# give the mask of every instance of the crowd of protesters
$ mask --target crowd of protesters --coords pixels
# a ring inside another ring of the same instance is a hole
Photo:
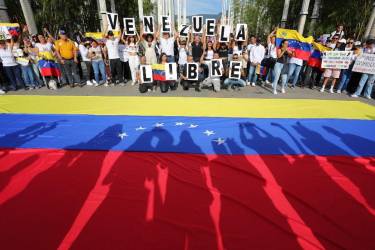
[[[276,45],[276,31],[269,34],[266,41],[262,41],[257,37],[250,35],[247,42],[239,42],[235,41],[232,34],[230,42],[226,43],[219,42],[217,37],[206,37],[204,32],[200,35],[190,34],[187,38],[179,37],[179,32],[169,33],[160,33],[160,29],[153,34],[138,34],[134,36],[127,36],[123,33],[116,37],[112,31],[105,32],[103,39],[97,40],[77,34],[70,40],[65,30],[61,29],[57,37],[53,37],[46,28],[40,35],[29,35],[26,27],[20,36],[7,40],[0,41],[0,90],[2,94],[20,89],[26,89],[31,90],[43,87],[55,89],[68,85],[73,88],[79,86],[108,86],[129,84],[138,87],[141,93],[156,91],[159,87],[162,92],[172,91],[181,86],[185,91],[194,88],[196,92],[205,89],[211,89],[216,92],[225,89],[229,91],[238,90],[247,86],[252,87],[259,85],[270,90],[273,94],[286,93],[288,88],[302,87],[318,88],[322,93],[327,90],[331,93],[346,93],[353,97],[363,96],[371,100],[372,89],[375,79],[375,69],[373,74],[362,74],[351,71],[357,57],[363,53],[375,53],[375,40],[369,40],[362,43],[350,37],[345,37],[341,24],[323,44],[333,50],[344,51],[353,51],[352,62],[349,68],[345,70],[323,69],[295,57],[295,53],[288,45],[288,40],[283,40],[279,46]],[[179,80],[144,84],[140,80],[140,65],[166,64],[174,61],[178,66]],[[55,62],[56,66],[62,74],[58,77],[42,75],[38,63],[39,59],[43,59]],[[230,61],[241,61],[243,66],[240,79],[228,78],[228,67]],[[223,75],[219,77],[210,75],[209,68],[211,59],[222,59]],[[199,63],[199,75],[198,80],[188,80],[186,73],[186,64],[194,62]]]

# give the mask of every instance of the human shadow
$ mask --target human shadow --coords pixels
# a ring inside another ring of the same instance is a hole
[[[36,156],[44,158],[43,168],[45,166],[45,171],[34,177],[26,187],[0,207],[0,226],[2,236],[0,240],[0,245],[7,249],[56,249],[70,227],[86,199],[88,194],[95,184],[108,151],[88,151],[68,150],[71,148],[87,148],[94,143],[102,146],[100,147],[110,149],[120,142],[119,134],[122,130],[122,125],[114,125],[109,127],[88,141],[79,144],[66,147],[67,150],[54,151],[49,154],[41,152]],[[22,234],[22,240],[18,239]]]
[[[44,134],[56,128],[59,123],[64,121],[57,121],[52,123],[47,123],[43,122],[37,123],[25,128],[12,133],[7,134],[1,137],[0,138],[0,150],[4,153],[0,155],[0,159],[8,155],[13,150],[23,145],[28,142],[33,140],[39,136]]]
[[[179,152],[179,147],[198,147],[192,140],[188,132],[182,132],[178,146],[174,144],[173,136],[167,131],[161,128],[157,128],[143,134],[119,157],[105,181],[111,187],[108,195],[77,239],[73,245],[73,249],[86,249],[94,245],[100,249],[107,249],[115,245],[119,249],[183,249],[188,242],[189,248],[213,249],[214,239],[208,209],[211,200],[210,195],[205,186],[200,169],[208,162],[205,156],[192,156],[185,154],[176,154],[172,152]],[[169,153],[157,153],[162,150]],[[143,152],[139,152],[140,146]],[[163,173],[168,175],[163,177]]]
[[[280,247],[281,241],[284,249],[300,249],[297,240],[294,236],[286,217],[277,210],[269,196],[266,192],[265,187],[269,185],[266,178],[258,171],[254,164],[259,164],[256,157],[245,155],[244,149],[240,147],[234,139],[227,139],[226,146],[222,145],[218,145],[214,141],[212,144],[216,157],[210,163],[210,167],[214,186],[219,190],[221,197],[221,208],[220,225],[225,249],[275,249]]]

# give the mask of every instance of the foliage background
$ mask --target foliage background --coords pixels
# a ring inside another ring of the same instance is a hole
[[[96,0],[30,0],[31,2],[38,28],[47,27],[54,32],[61,26],[71,31],[79,29],[83,31],[99,31],[99,26],[98,9]],[[325,33],[332,32],[337,24],[342,23],[345,27],[345,31],[349,35],[359,39],[363,34],[372,10],[373,0],[322,0],[319,19],[314,31],[308,31],[310,18],[308,18],[305,28],[305,34],[318,35]],[[234,4],[234,20],[248,23],[250,33],[263,37],[267,35],[275,26],[279,25],[282,15],[284,0],[233,0]],[[137,0],[116,0],[116,9],[120,16],[120,20],[126,16],[138,16]],[[289,28],[295,29],[297,26],[302,0],[291,0],[287,26]],[[15,0],[5,0],[9,10],[9,14],[13,21],[24,22],[19,1]],[[145,14],[150,14],[153,7],[150,0],[144,0],[144,6]],[[315,0],[311,0],[309,14],[311,15]],[[107,0],[108,11],[110,8],[110,0]]]

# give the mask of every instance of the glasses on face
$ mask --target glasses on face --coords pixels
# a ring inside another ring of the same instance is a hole
[[[355,42],[348,42],[348,44],[353,44]]]

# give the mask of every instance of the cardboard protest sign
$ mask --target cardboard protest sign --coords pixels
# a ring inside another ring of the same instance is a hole
[[[152,16],[144,16],[143,19],[143,33],[146,34],[153,34],[155,31],[155,26],[154,17]]]
[[[219,42],[229,42],[230,40],[230,26],[228,25],[221,25],[220,30]]]
[[[353,52],[351,51],[326,51],[322,53],[322,65],[321,67],[325,69],[348,69],[350,65]]]
[[[352,71],[355,72],[363,73],[368,74],[375,74],[375,54],[370,54],[364,53],[357,58]]]
[[[187,63],[187,76],[188,80],[197,81],[198,79],[198,75],[199,65],[196,63]]]
[[[203,33],[203,16],[192,16],[192,33],[199,33],[197,34]]]
[[[236,25],[235,40],[238,41],[246,41],[247,28],[247,24],[238,24]]]
[[[161,32],[164,33],[171,33],[172,31],[171,23],[171,19],[170,16],[163,15],[162,17],[161,15]]]
[[[213,77],[221,77],[223,74],[223,64],[221,59],[212,59],[210,63],[210,76]]]
[[[140,68],[140,79],[142,83],[152,83],[153,81],[153,75],[152,66],[150,65],[141,65]]]
[[[169,81],[176,81],[178,80],[177,75],[177,64],[175,63],[167,63],[165,67],[166,73],[166,80]]]
[[[242,62],[240,61],[231,61],[230,63],[229,74],[229,78],[234,79],[240,79],[241,77]]]
[[[107,18],[108,26],[108,31],[112,31],[119,30],[119,25],[118,14],[116,13],[108,13],[106,14]]]
[[[124,31],[125,35],[132,36],[136,35],[136,31],[135,20],[134,18],[125,18],[123,19],[124,21]]]
[[[190,26],[188,25],[181,25],[179,31],[179,36],[182,37],[188,37],[189,35],[190,30]]]
[[[206,36],[216,36],[215,31],[216,24],[216,20],[214,19],[206,19]]]

